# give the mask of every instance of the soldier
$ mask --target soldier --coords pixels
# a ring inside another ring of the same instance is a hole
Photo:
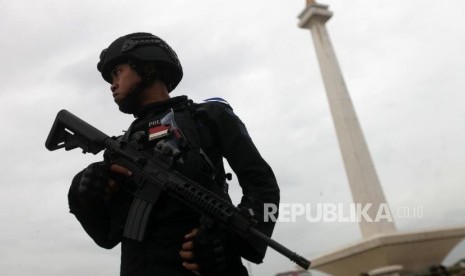
[[[136,119],[119,139],[137,143],[140,150],[149,158],[156,149],[175,159],[175,169],[200,184],[230,201],[227,180],[230,174],[226,174],[223,164],[224,156],[239,179],[243,195],[238,207],[257,221],[256,228],[271,237],[275,222],[265,222],[262,215],[264,203],[279,204],[279,190],[272,170],[259,154],[244,125],[227,102],[217,98],[198,104],[184,96],[170,97],[170,93],[182,79],[183,70],[176,54],[162,39],[149,33],[133,33],[117,39],[102,51],[97,67],[105,81],[110,83],[114,100],[122,112],[134,115]],[[170,197],[162,195],[153,208],[143,241],[139,241],[126,237],[123,230],[132,198],[131,194],[120,187],[124,181],[130,181],[132,172],[118,164],[112,164],[104,153],[104,160],[90,165],[74,177],[68,196],[70,209],[90,236],[100,247],[111,249],[121,242],[121,275],[171,275],[232,275],[237,276],[248,275],[240,257],[256,263],[261,263],[265,254],[266,246],[261,242],[243,239],[227,231]]]

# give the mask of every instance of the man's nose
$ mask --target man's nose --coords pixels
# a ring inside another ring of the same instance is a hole
[[[116,92],[115,91],[118,87],[119,86],[115,83],[111,84],[111,87],[110,88],[112,92]]]

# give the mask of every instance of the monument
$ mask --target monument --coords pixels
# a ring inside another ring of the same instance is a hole
[[[312,37],[322,76],[347,176],[354,203],[364,206],[371,205],[367,213],[369,217],[374,218],[382,206],[388,206],[354,108],[352,103],[328,33],[325,24],[333,15],[328,6],[317,3],[313,0],[307,0],[306,7],[299,17],[299,27],[311,30]],[[433,264],[440,264],[445,257],[465,236],[465,227],[406,233],[398,232],[392,220],[384,219],[377,222],[373,222],[362,219],[359,224],[363,240],[357,243],[313,259],[311,268],[339,276],[352,276],[370,272],[369,275],[397,275],[396,272],[422,269]]]

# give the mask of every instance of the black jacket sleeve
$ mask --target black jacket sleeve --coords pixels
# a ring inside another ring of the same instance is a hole
[[[213,123],[213,127],[223,155],[226,159],[238,178],[243,194],[239,207],[247,210],[252,209],[255,218],[258,222],[256,228],[271,238],[275,223],[273,220],[265,221],[264,216],[264,204],[274,204],[278,206],[280,197],[280,193],[274,173],[270,167],[260,154],[248,133],[244,124],[234,113],[232,109],[229,105],[217,102],[210,102],[201,107],[208,115],[210,123]],[[254,240],[241,245],[241,255],[245,258],[256,263],[260,263],[264,257],[267,244]]]
[[[118,193],[113,196],[111,200],[98,199],[79,196],[78,190],[83,171],[80,171],[73,179],[68,195],[68,199],[70,211],[75,216],[89,236],[101,247],[108,249],[112,248],[120,242],[120,238],[124,223],[124,204],[123,193]]]

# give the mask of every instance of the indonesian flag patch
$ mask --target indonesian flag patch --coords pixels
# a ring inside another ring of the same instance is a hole
[[[160,125],[156,126],[149,128],[149,141],[167,136],[169,133],[170,126],[168,125]]]

